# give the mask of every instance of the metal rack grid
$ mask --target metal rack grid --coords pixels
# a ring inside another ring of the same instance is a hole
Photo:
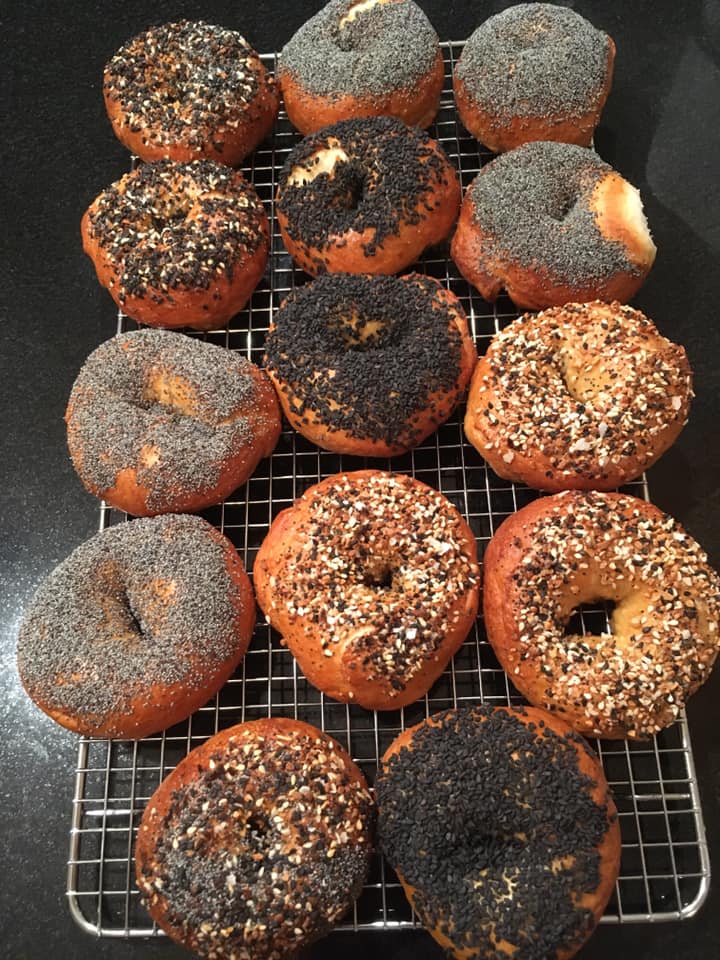
[[[424,699],[400,711],[379,714],[328,700],[305,680],[292,656],[265,622],[258,623],[245,661],[215,699],[182,724],[139,742],[80,739],[75,779],[67,891],[72,915],[83,928],[100,936],[135,937],[162,935],[149,919],[134,883],[133,843],[146,802],[162,780],[188,752],[218,730],[238,722],[269,716],[286,716],[310,722],[339,739],[372,782],[379,758],[400,730],[441,709],[460,704],[502,704],[523,702],[498,664],[479,621],[446,672]],[[623,840],[621,873],[604,922],[649,922],[691,917],[703,903],[709,887],[709,861],[687,724],[684,718],[649,743],[608,742],[595,744],[617,801]],[[443,492],[468,519],[482,550],[502,520],[538,494],[499,479],[464,438],[460,412],[411,454],[388,461],[370,461],[372,466],[413,475]],[[248,570],[273,518],[312,484],[337,471],[364,468],[369,461],[325,453],[286,428],[276,450],[235,497],[203,514],[237,545]],[[293,266],[283,247],[274,216],[275,175],[298,137],[282,111],[272,137],[256,151],[246,172],[266,204],[272,220],[270,269],[246,308],[226,330],[203,335],[205,339],[239,351],[258,364],[272,312],[292,288],[308,279]],[[411,928],[416,922],[395,875],[377,854],[366,887],[341,930]],[[481,354],[492,336],[518,315],[507,298],[490,307],[459,275],[444,246],[426,253],[416,268],[444,282],[461,299]],[[451,82],[453,66],[462,44],[445,43],[446,83],[437,120],[431,131],[459,169],[464,189],[490,156],[456,123]],[[608,628],[605,611],[582,610],[578,626],[589,631]],[[122,521],[126,516],[102,505],[99,528]],[[630,485],[627,492],[648,498],[645,479]],[[120,314],[118,331],[132,325]],[[273,68],[275,54],[263,58]]]

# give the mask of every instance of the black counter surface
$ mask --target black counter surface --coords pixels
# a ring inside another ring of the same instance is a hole
[[[79,217],[98,191],[127,170],[128,154],[111,133],[101,99],[102,65],[122,42],[148,25],[189,15],[238,29],[262,52],[280,47],[321,3],[278,0],[193,3],[131,0],[81,3],[8,0],[2,7],[2,59],[4,268],[0,285],[2,352],[2,596],[2,679],[0,752],[2,757],[2,874],[0,881],[0,956],[15,960],[107,958],[131,960],[188,956],[166,942],[96,940],[74,926],[64,899],[65,869],[76,740],[35,709],[22,693],[14,668],[14,637],[23,607],[42,576],[97,527],[97,503],[82,490],[67,457],[62,416],[70,386],[86,354],[115,331],[115,307],[97,282],[79,243]],[[720,565],[720,341],[718,259],[720,252],[720,208],[717,185],[720,150],[720,4],[711,0],[610,2],[583,0],[570,5],[614,36],[618,50],[614,87],[596,139],[599,153],[640,189],[659,252],[653,273],[633,303],[655,319],[662,332],[686,346],[695,374],[697,396],[689,424],[675,446],[649,474],[652,500],[679,518]],[[607,958],[702,960],[720,956],[720,742],[718,713],[719,671],[693,699],[688,709],[713,865],[718,873],[706,905],[695,919],[658,925],[601,927],[581,954],[583,960]],[[333,935],[307,952],[309,958],[366,956],[436,958],[442,954],[425,933]],[[504,3],[421,1],[442,39],[461,39]]]

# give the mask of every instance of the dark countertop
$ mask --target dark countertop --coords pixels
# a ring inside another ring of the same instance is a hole
[[[41,577],[97,527],[98,507],[77,482],[66,453],[62,414],[72,380],[88,352],[115,331],[115,311],[81,251],[78,226],[81,214],[99,190],[126,171],[128,156],[111,132],[102,105],[101,80],[103,64],[121,43],[150,23],[191,15],[241,30],[260,51],[279,47],[319,3],[279,0],[251,3],[109,0],[99,5],[32,1],[4,6],[2,100],[5,115],[5,174],[2,184],[6,227],[2,303],[3,532],[0,554],[2,573],[2,769],[4,877],[0,887],[0,955],[10,958],[177,958],[188,955],[166,943],[96,941],[75,927],[63,899],[75,738],[46,719],[24,697],[14,671],[14,639],[22,608]],[[679,518],[720,566],[720,373],[720,327],[714,314],[719,300],[720,211],[716,189],[720,134],[720,4],[714,0],[624,3],[581,0],[571,5],[613,36],[618,48],[615,83],[597,138],[599,152],[641,190],[659,251],[656,267],[634,303],[655,319],[662,331],[686,346],[695,372],[697,396],[688,428],[650,475],[651,498]],[[601,928],[581,955],[586,960],[608,956],[692,960],[720,955],[720,882],[714,881],[708,903],[696,918],[681,923]],[[720,669],[688,708],[713,863],[720,871],[720,736],[716,719]],[[427,934],[333,935],[307,953],[314,958],[334,956],[339,950],[358,957],[370,950],[395,958],[441,956]],[[421,0],[443,40],[465,38],[479,21],[507,4]]]

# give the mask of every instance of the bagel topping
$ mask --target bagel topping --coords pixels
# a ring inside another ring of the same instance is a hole
[[[297,80],[310,94],[332,100],[347,95],[363,99],[386,95],[395,90],[411,90],[433,68],[438,56],[438,37],[423,11],[411,0],[332,0],[301,27],[282,50],[278,74],[286,73]]]
[[[304,512],[294,532],[298,548],[289,551],[283,576],[275,578],[270,606],[322,628],[321,648],[326,657],[334,657],[337,644],[346,640],[369,679],[383,680],[389,689],[399,693],[426,661],[434,656],[451,626],[461,618],[461,601],[478,580],[479,570],[464,539],[462,517],[441,494],[401,474],[341,475],[332,485],[325,481],[316,495],[312,490],[299,502]]]
[[[594,108],[606,84],[609,66],[610,38],[575,12],[560,6],[542,3],[514,5],[485,21],[471,36],[465,45],[456,71],[472,98],[490,115],[508,122],[516,117],[581,117]]]
[[[243,111],[258,94],[262,67],[256,53],[239,33],[203,22],[181,21],[151,28],[122,47],[106,66],[104,88],[109,99],[119,101],[125,114],[125,124],[134,132],[146,131],[142,142],[170,144],[179,140],[200,151],[212,137],[216,150],[223,151],[223,128],[235,129],[244,119]]]
[[[375,782],[379,813],[378,832],[382,850],[413,891],[413,903],[425,926],[449,938],[459,953],[496,960],[517,955],[525,960],[546,960],[584,940],[594,922],[592,911],[582,904],[583,896],[596,890],[600,882],[599,849],[612,819],[607,806],[596,803],[591,794],[595,782],[578,769],[578,752],[589,752],[578,734],[561,734],[528,720],[524,712],[478,707],[437,714],[414,730],[411,741],[389,757]]]
[[[115,279],[109,282],[119,288],[118,298],[121,304],[129,297],[147,297],[155,303],[172,302],[174,290],[206,290],[224,276],[232,279],[234,269],[238,268],[257,251],[264,239],[263,225],[266,220],[263,204],[251,186],[240,174],[210,159],[179,163],[168,160],[159,160],[142,165],[105,190],[89,210],[89,233],[107,258],[115,263]]]
[[[291,239],[309,251],[316,248],[321,251],[332,245],[342,245],[344,235],[350,232],[369,235],[361,246],[366,256],[372,257],[387,237],[398,235],[401,226],[417,225],[437,208],[432,194],[438,184],[448,181],[447,160],[438,152],[432,140],[424,133],[389,116],[342,121],[302,140],[291,152],[281,173],[278,210],[287,220],[286,231]],[[326,267],[319,261],[318,269],[321,273]]]
[[[455,402],[463,341],[452,310],[438,295],[438,284],[420,275],[399,279],[394,277],[328,274],[292,293],[276,316],[266,342],[265,366],[280,380],[281,388],[292,396],[293,409],[299,417],[315,415],[331,429],[346,431],[358,438],[413,445],[418,428],[412,418],[431,403],[431,414],[440,422]],[[442,392],[440,399],[429,400],[434,393]]]
[[[346,757],[338,753],[334,740],[317,732],[316,738],[289,730],[263,734],[248,724],[245,733],[231,736],[221,748],[205,753],[191,779],[173,791],[150,858],[140,858],[139,885],[152,906],[162,902],[168,923],[197,938],[196,951],[209,960],[233,956],[244,960],[285,956],[327,932],[361,891],[371,847],[374,802],[365,786],[351,775]]]
[[[595,186],[613,170],[590,150],[572,145],[548,142],[531,142],[498,157],[484,167],[468,189],[473,219],[482,231],[486,249],[494,258],[534,270],[554,281],[582,288],[591,281],[600,282],[621,273],[638,274],[642,271],[629,257],[625,245],[616,239],[607,239],[600,230],[596,213],[590,202]]]

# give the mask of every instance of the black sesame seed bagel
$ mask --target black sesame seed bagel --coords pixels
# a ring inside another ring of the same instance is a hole
[[[569,960],[590,936],[605,909],[618,875],[620,859],[620,832],[616,810],[599,761],[582,739],[563,722],[540,710],[477,707],[438,713],[399,735],[385,753],[376,783],[379,840],[383,852],[398,873],[407,897],[425,927],[449,955],[464,960]]]
[[[720,580],[701,548],[674,520],[650,504],[626,495],[572,491],[538,499],[505,520],[485,551],[484,616],[489,639],[501,663],[519,691],[533,704],[554,711],[581,733],[606,738],[647,738],[675,721],[688,697],[707,679],[719,650]],[[570,635],[565,631],[575,609],[603,599],[616,604],[610,619],[611,633]]]
[[[283,49],[278,70],[278,76],[288,116],[295,127],[305,135],[344,119],[383,115],[396,116],[408,124],[426,128],[431,124],[437,112],[444,78],[444,64],[436,33],[423,11],[411,0],[332,0],[303,25]]]
[[[283,410],[293,428],[325,450],[359,456],[396,456],[418,445],[449,417],[465,391],[477,356],[462,306],[455,296],[434,279],[415,274],[401,277],[329,274],[293,291],[275,315],[266,342],[264,365],[278,393]]]
[[[486,165],[467,190],[450,252],[462,274],[489,301],[495,301],[503,287],[518,307],[532,309],[595,300],[627,302],[640,288],[654,261],[656,251],[643,212],[639,192],[591,150],[565,143],[537,142],[522,145]]]
[[[81,228],[84,250],[93,261],[98,279],[126,315],[144,324],[169,328],[187,326],[199,329],[218,329],[243,308],[264,273],[269,247],[269,224],[260,198],[241,174],[210,160],[176,163],[167,159],[141,165],[101,193],[83,216]]]
[[[257,555],[253,570],[258,602],[271,625],[279,631],[309,681],[333,699],[377,710],[398,709],[424,696],[462,644],[477,616],[480,576],[474,535],[456,508],[438,492],[408,476],[367,470],[335,475],[308,489],[294,505],[277,516]]]
[[[596,301],[588,304],[571,304],[520,317],[496,335],[475,369],[469,394],[465,424],[466,436],[498,475],[542,490],[585,489],[612,490],[636,478],[672,445],[686,422],[692,394],[692,376],[684,348],[668,341],[641,312],[619,304]]]
[[[119,509],[138,516],[172,512],[192,512],[220,502],[248,479],[261,459],[273,452],[281,431],[280,413],[273,387],[265,373],[238,354],[181,334],[150,329],[119,335],[100,345],[89,357],[73,385],[65,417],[70,455],[80,478],[88,491]]]
[[[477,28],[466,43],[454,73],[454,90],[459,117],[467,129],[493,152],[510,150],[528,141],[551,140],[589,146],[612,84],[615,49],[612,39],[575,12],[564,7],[542,3],[514,5],[491,17]]]
[[[136,852],[137,883],[148,903],[151,916],[169,936],[201,958],[234,958],[238,960],[274,960],[294,956],[302,947],[325,935],[350,907],[361,890],[368,871],[374,822],[373,802],[362,773],[336,741],[307,723],[274,717],[241,724],[222,731],[191,752],[162,783],[148,802],[138,833]]]
[[[105,67],[103,89],[106,108],[116,136],[133,153],[147,161],[163,158],[183,161],[205,158],[235,166],[268,135],[278,113],[279,97],[274,83],[256,53],[238,32],[201,22],[183,21],[149,28],[122,47]]]
[[[426,248],[445,240],[456,217],[461,195],[457,174],[438,143],[419,130],[388,116],[342,121],[302,140],[289,155],[282,170],[276,205],[279,226],[286,249],[297,265],[313,276],[327,272],[395,274],[414,262]]]
[[[58,724],[86,736],[136,739],[155,733],[185,719],[217,692],[234,671],[248,647],[256,617],[252,587],[232,543],[203,519],[184,514],[124,523],[101,532],[72,552],[40,586],[24,615],[18,639],[18,668],[24,688],[33,701]]]

